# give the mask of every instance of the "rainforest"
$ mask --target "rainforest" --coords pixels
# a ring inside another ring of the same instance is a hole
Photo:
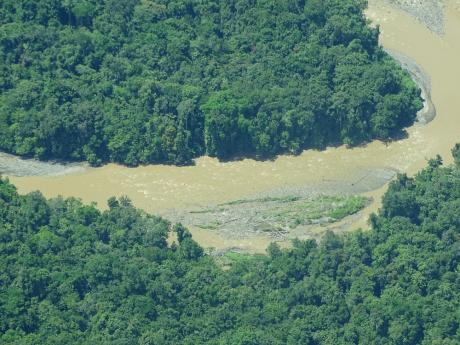
[[[379,29],[370,27],[363,14],[366,2],[361,0],[285,0],[281,1],[163,0],[113,0],[55,1],[4,0],[0,4],[0,149],[18,155],[43,159],[85,160],[94,165],[115,161],[130,166],[152,163],[188,164],[196,157],[206,155],[227,159],[244,156],[266,158],[281,153],[299,153],[306,148],[320,148],[340,144],[357,145],[373,139],[389,140],[414,122],[417,112],[422,106],[419,89],[404,70],[386,54],[378,44]]]
[[[244,0],[1,0],[0,5],[0,345],[456,345],[460,343],[460,129],[458,88],[460,47],[460,0]]]

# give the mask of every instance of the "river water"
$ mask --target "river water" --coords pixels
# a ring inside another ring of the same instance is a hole
[[[21,194],[39,189],[47,198],[59,195],[80,197],[85,202],[97,202],[101,208],[105,207],[106,201],[110,196],[128,195],[136,206],[156,214],[167,215],[174,209],[179,210],[197,206],[224,202],[287,189],[310,187],[332,181],[350,184],[365,172],[370,174],[388,171],[398,171],[413,174],[425,166],[427,160],[439,153],[447,163],[451,161],[450,150],[454,144],[460,140],[460,96],[458,92],[460,77],[460,10],[457,1],[452,0],[446,8],[445,35],[441,37],[431,32],[420,23],[408,15],[377,0],[371,0],[366,14],[375,24],[379,24],[381,29],[381,43],[385,48],[402,53],[412,58],[431,76],[432,88],[432,99],[437,109],[437,117],[427,125],[417,124],[409,129],[407,138],[387,144],[376,141],[364,146],[351,149],[344,147],[330,148],[324,151],[307,150],[298,156],[281,156],[272,161],[257,161],[248,159],[223,163],[208,157],[197,158],[195,166],[183,167],[160,165],[131,168],[110,164],[100,168],[87,168],[76,173],[59,176],[37,176],[9,177]],[[200,230],[192,227],[194,238],[205,247],[241,247],[255,251],[263,251],[271,239],[262,237],[241,239],[223,238],[212,231]],[[347,228],[365,227],[368,214],[378,209],[380,199],[386,188],[375,185],[372,191],[365,193],[377,200],[359,216],[354,218]]]

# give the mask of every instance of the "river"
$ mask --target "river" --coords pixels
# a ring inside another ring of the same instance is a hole
[[[9,176],[11,182],[16,185],[21,194],[39,189],[47,198],[59,195],[80,197],[84,202],[96,202],[103,209],[109,196],[128,195],[136,206],[152,213],[163,215],[201,205],[215,204],[262,194],[267,195],[275,191],[302,189],[333,183],[345,186],[354,186],[356,182],[371,180],[367,186],[364,182],[360,191],[376,200],[358,216],[354,217],[346,223],[346,228],[367,227],[366,221],[369,213],[378,210],[380,198],[387,188],[377,181],[382,174],[388,177],[388,173],[397,171],[413,174],[425,166],[427,159],[440,154],[447,163],[451,162],[450,149],[460,138],[460,97],[457,92],[460,79],[460,11],[457,0],[449,2],[446,8],[445,34],[441,37],[430,31],[419,22],[405,13],[375,0],[371,0],[366,14],[375,24],[379,24],[381,29],[381,43],[386,49],[399,52],[412,58],[431,76],[432,90],[432,99],[437,109],[437,117],[427,125],[417,124],[408,129],[408,137],[388,144],[376,141],[364,146],[351,149],[345,147],[329,148],[323,151],[308,150],[297,156],[281,156],[272,161],[257,161],[250,159],[223,163],[208,157],[198,158],[193,166],[183,167],[160,165],[131,168],[110,164],[100,168],[85,168],[69,174],[50,176]],[[225,238],[214,232],[191,227],[194,237],[202,246],[220,248],[239,247],[254,251],[263,251],[272,238],[262,236],[251,238]]]

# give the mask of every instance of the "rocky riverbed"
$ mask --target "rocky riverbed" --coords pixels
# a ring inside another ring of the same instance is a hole
[[[239,239],[261,236],[277,239],[289,238],[293,234],[297,237],[316,237],[313,229],[321,226],[324,231],[336,227],[339,222],[358,213],[372,201],[356,195],[371,191],[380,188],[395,176],[397,172],[389,167],[380,169],[364,170],[352,180],[334,181],[326,180],[315,185],[293,186],[276,189],[241,199],[219,204],[197,205],[188,209],[174,209],[162,215],[173,222],[179,222],[216,233],[226,238]]]
[[[444,34],[444,22],[445,18],[444,14],[445,0],[382,0],[392,5],[397,7],[402,10],[414,17],[421,22],[433,32],[440,35]]]

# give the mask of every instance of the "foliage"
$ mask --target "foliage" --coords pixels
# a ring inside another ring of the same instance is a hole
[[[216,0],[1,0],[0,5],[0,149],[20,155],[49,159],[86,160],[95,165],[110,161],[133,165],[157,162],[183,164],[202,154],[226,158],[242,155],[265,157],[284,152],[298,153],[303,149],[339,143],[354,145],[376,138],[385,140],[412,123],[421,104],[420,92],[409,77],[378,45],[378,29],[370,28],[363,15],[365,0],[282,0],[278,1]]]
[[[361,196],[353,196],[344,199],[344,201],[339,199],[343,203],[339,203],[337,208],[335,208],[330,212],[329,216],[335,219],[341,219],[346,217],[346,216],[354,214],[364,208],[369,201],[369,199]]]
[[[303,199],[299,198],[292,201],[285,199],[284,204],[276,204],[271,208],[264,210],[258,211],[267,222],[278,227],[285,228],[295,228],[300,225],[317,224],[332,222],[338,221],[346,217],[356,213],[363,209],[370,201],[368,198],[361,196],[350,196],[346,195],[340,196],[334,196],[323,195],[315,197]]]
[[[460,343],[460,167],[456,165],[444,167],[438,157],[429,162],[428,167],[412,178],[402,175],[392,182],[378,214],[371,217],[372,230],[368,232],[357,231],[344,236],[327,233],[319,244],[312,240],[293,242],[293,248],[284,251],[275,244],[270,245],[265,256],[228,255],[232,263],[223,270],[193,241],[189,232],[181,225],[173,226],[179,243],[167,246],[169,223],[135,209],[127,199],[109,199],[110,209],[102,212],[77,200],[57,198],[48,201],[38,192],[19,197],[13,186],[3,179],[0,186],[0,344],[275,344],[452,345]]]

